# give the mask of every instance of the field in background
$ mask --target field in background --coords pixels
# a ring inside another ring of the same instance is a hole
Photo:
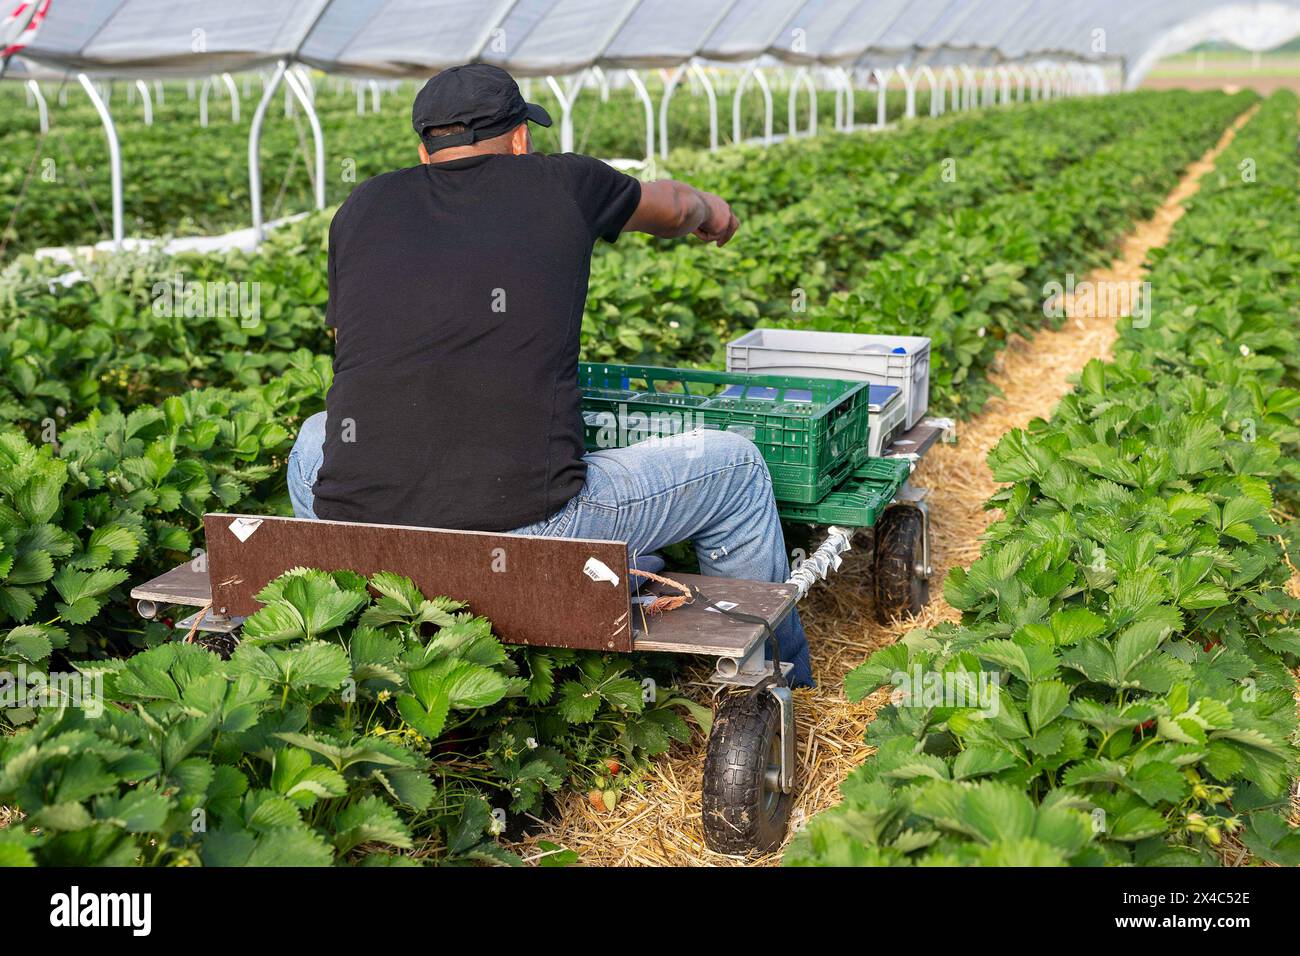
[[[1288,51],[1262,55],[1257,58],[1243,51],[1218,51],[1190,52],[1163,60],[1144,78],[1142,89],[1169,89],[1180,88],[1195,90],[1249,88],[1266,95],[1282,88],[1300,92],[1300,52]]]

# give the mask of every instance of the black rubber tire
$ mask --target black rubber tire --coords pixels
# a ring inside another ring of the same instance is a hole
[[[224,660],[229,660],[239,643],[238,633],[203,632],[195,635],[194,643],[218,655]]]
[[[917,507],[897,505],[887,509],[875,527],[873,585],[877,619],[882,623],[889,623],[901,617],[918,615],[929,602],[928,580],[916,572],[924,557],[924,516]]]
[[[801,557],[806,558],[816,549],[821,542],[819,532],[823,538],[825,531],[811,524],[800,522],[784,522],[782,526],[787,557],[794,563],[797,551]]]
[[[703,772],[702,810],[705,841],[710,849],[725,854],[767,853],[777,850],[785,839],[793,797],[768,784],[769,771],[779,769],[780,739],[780,714],[778,701],[764,690],[753,697],[749,692],[733,693],[724,700],[715,716]]]

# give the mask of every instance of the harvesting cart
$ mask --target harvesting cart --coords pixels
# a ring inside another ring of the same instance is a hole
[[[267,583],[294,567],[349,569],[368,576],[383,569],[409,577],[424,593],[451,596],[490,620],[503,642],[619,653],[660,652],[714,657],[712,680],[725,693],[713,722],[704,769],[702,808],[706,841],[717,852],[773,851],[784,839],[792,802],[796,761],[794,699],[785,679],[791,665],[780,663],[773,632],[815,583],[833,573],[855,541],[872,548],[876,613],[882,620],[919,612],[927,601],[930,566],[929,521],[923,492],[907,482],[916,463],[953,424],[946,419],[925,419],[929,342],[920,338],[910,354],[888,346],[909,386],[906,390],[888,377],[803,356],[788,375],[584,363],[580,368],[588,447],[611,447],[694,427],[738,431],[755,442],[767,461],[787,533],[809,539],[808,550],[794,552],[794,572],[781,584],[672,573],[672,580],[690,589],[692,601],[661,614],[647,613],[647,604],[675,592],[658,580],[632,587],[639,556],[629,556],[627,543],[216,513],[204,517],[207,553],[131,590],[139,614],[152,619],[165,605],[198,608],[176,626],[235,637],[243,620],[260,606],[255,596]]]

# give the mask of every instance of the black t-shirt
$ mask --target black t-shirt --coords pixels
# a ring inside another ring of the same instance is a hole
[[[597,237],[614,242],[641,200],[639,182],[585,155],[523,155],[486,155],[399,170],[367,180],[342,205],[330,226],[328,322],[336,329],[334,381],[327,398],[328,421],[323,464],[314,488],[316,515],[327,519],[486,531],[508,530],[551,517],[581,490],[586,476],[577,365],[591,254]]]

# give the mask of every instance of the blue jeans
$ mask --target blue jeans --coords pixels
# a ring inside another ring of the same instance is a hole
[[[586,454],[587,476],[583,490],[551,518],[512,531],[516,534],[626,541],[631,555],[643,555],[675,543],[691,539],[703,574],[767,582],[784,582],[791,573],[768,470],[757,447],[742,435],[701,429],[687,434]],[[314,519],[313,487],[323,459],[325,412],[306,419],[288,461],[288,486],[296,517]],[[797,609],[775,629],[782,660],[795,665],[789,679],[794,686],[813,686],[809,650]]]

